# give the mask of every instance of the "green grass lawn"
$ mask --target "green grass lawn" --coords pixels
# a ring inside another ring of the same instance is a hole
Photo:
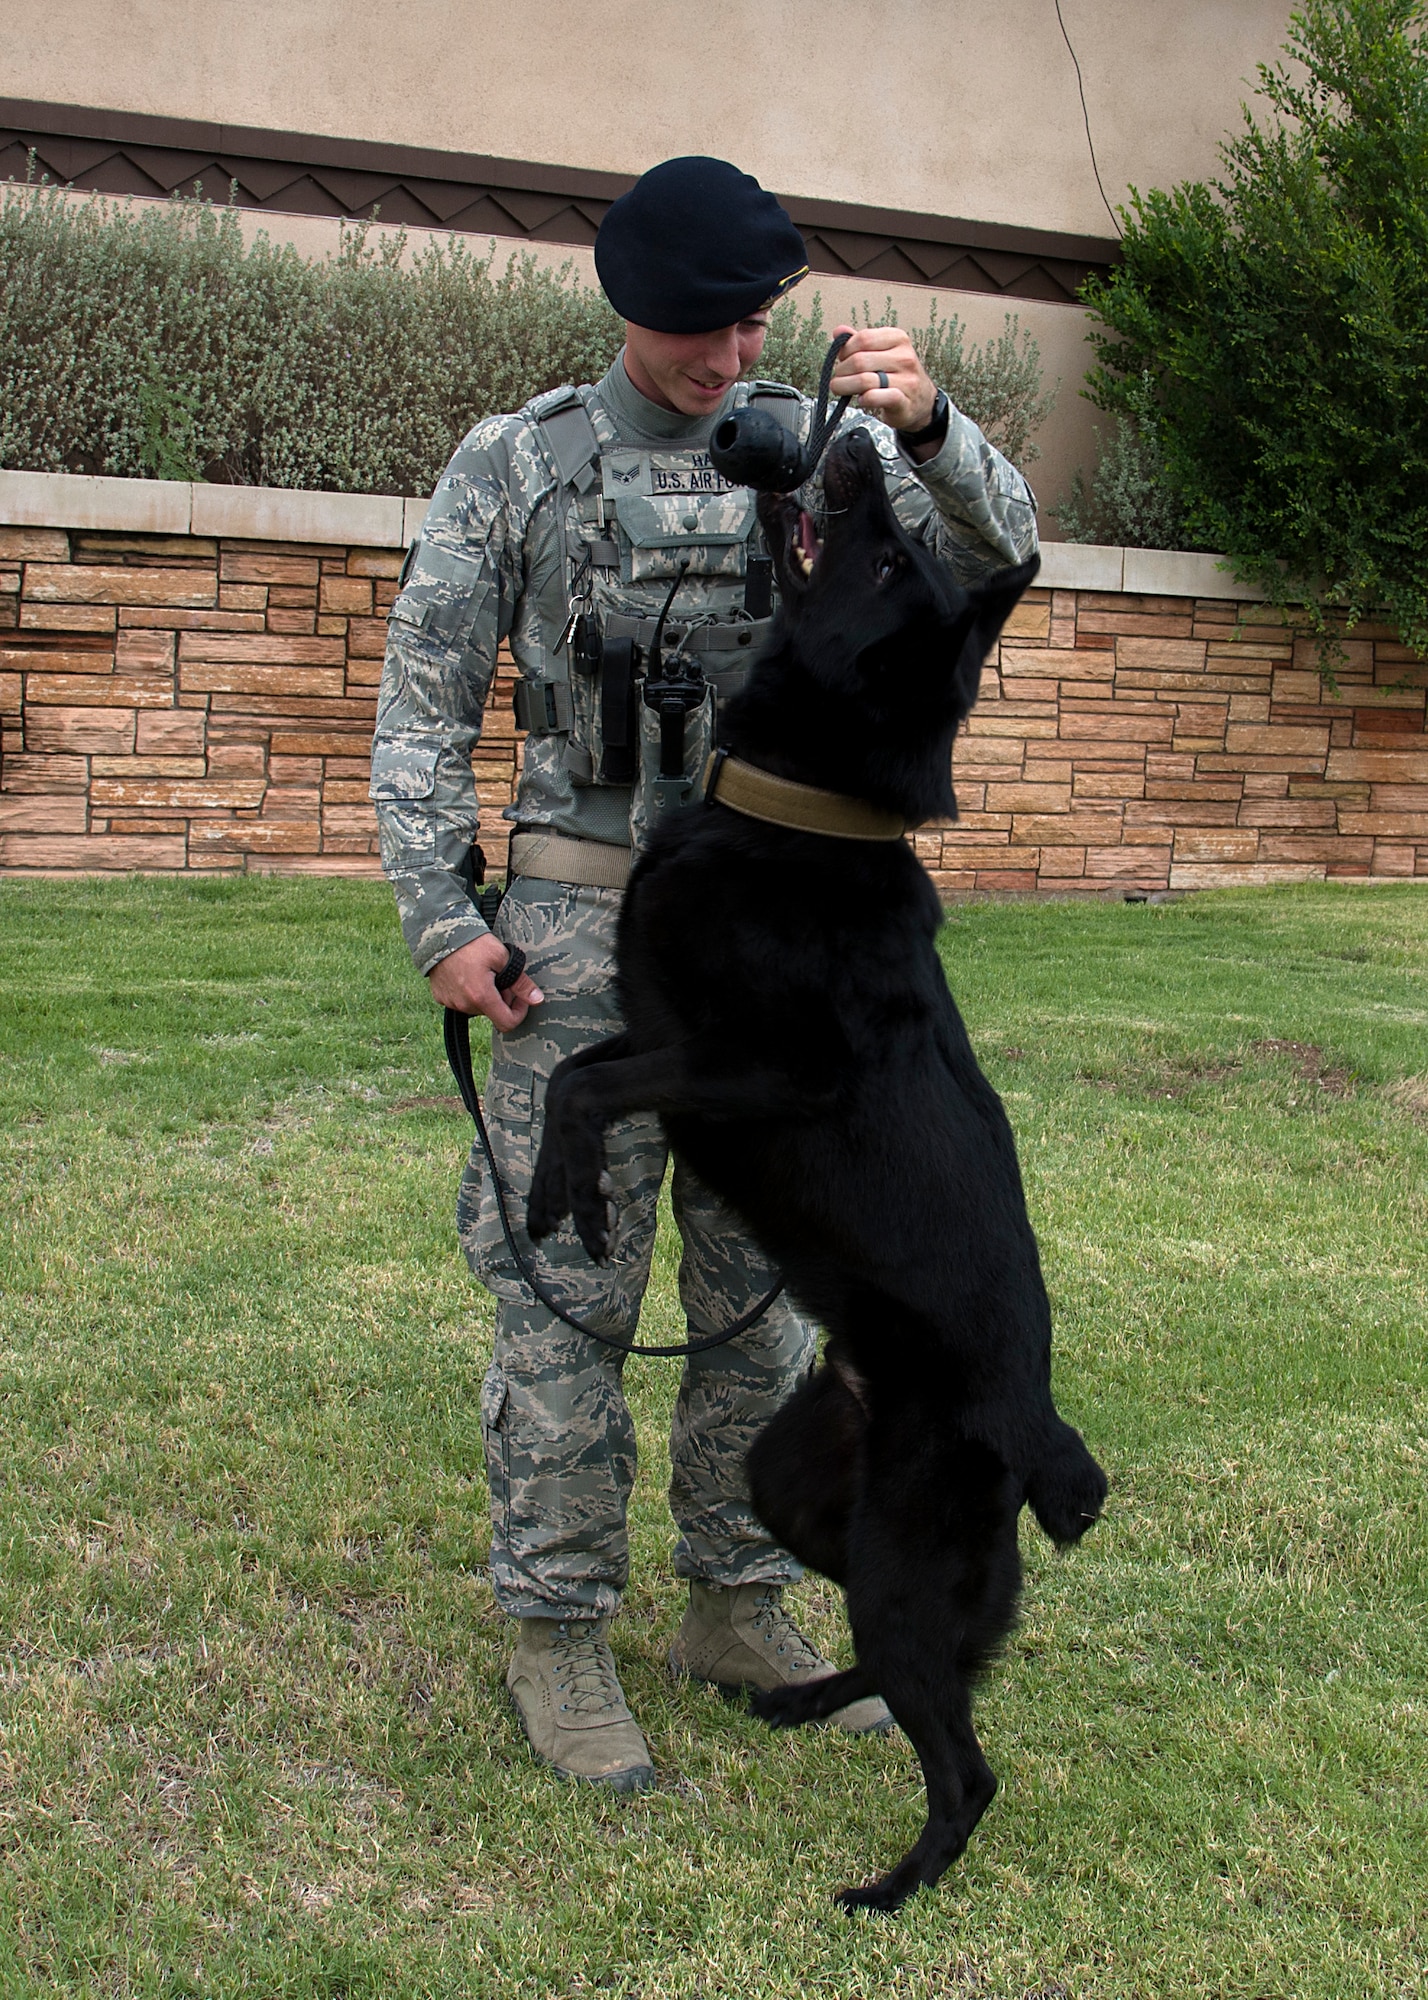
[[[975,906],[949,917],[945,960],[976,1043],[1013,1116],[1057,1318],[1057,1397],[1112,1473],[1109,1513],[1080,1550],[1060,1555],[1027,1525],[1025,1618],[980,1704],[980,1730],[1004,1786],[962,1863],[895,1921],[845,1918],[829,1892],[889,1865],[921,1825],[921,1781],[905,1741],[771,1735],[709,1692],[668,1682],[661,1660],[678,1615],[663,1437],[677,1363],[629,1364],[642,1444],[633,1581],[615,1647],[660,1773],[659,1789],[630,1801],[557,1785],[533,1764],[503,1699],[507,1636],[481,1569],[488,1536],[477,1408],[491,1315],[455,1251],[450,1211],[467,1133],[442,1067],[438,1018],[404,954],[385,890],[334,882],[0,882],[0,1111],[5,1208],[0,1366],[0,1990],[6,1994],[579,1995],[1082,2000],[1343,2000],[1428,1993],[1428,1641],[1424,1493],[1428,1472],[1428,897],[1413,888],[1229,893],[1162,906]],[[846,1656],[836,1593],[810,1582],[798,1604],[826,1646]],[[667,1230],[645,1333],[677,1339]]]

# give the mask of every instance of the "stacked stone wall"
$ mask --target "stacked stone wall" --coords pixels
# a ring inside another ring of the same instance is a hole
[[[379,876],[375,818],[367,797],[371,741],[385,630],[402,556],[390,549],[0,527],[0,872],[251,870]],[[474,767],[484,805],[482,838],[494,865],[504,867],[506,826],[498,811],[510,798],[516,745],[505,658]]]
[[[1345,644],[1333,688],[1318,671],[1315,643],[1288,630],[1279,614],[1262,603],[1120,592],[1035,590],[1019,606],[984,676],[981,697],[953,757],[960,821],[916,833],[914,843],[945,896],[976,891],[1115,893],[1344,878],[1428,878],[1428,736],[1425,732],[1425,665],[1385,628],[1361,626]]]
[[[35,526],[0,526],[0,873],[260,870],[373,876],[380,873],[367,773],[387,610],[398,586],[399,547]],[[1048,588],[1027,595],[986,668],[982,696],[953,759],[961,818],[911,836],[942,893],[1120,894],[1327,878],[1428,879],[1428,667],[1379,628],[1360,628],[1347,642],[1336,689],[1323,685],[1312,649],[1263,604],[1144,591]],[[481,839],[494,873],[503,872],[518,741],[510,704],[511,661],[503,657],[474,766],[483,811]],[[1047,550],[1050,576],[1113,553]]]

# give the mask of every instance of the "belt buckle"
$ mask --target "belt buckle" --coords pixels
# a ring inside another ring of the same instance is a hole
[[[717,746],[710,754],[705,764],[701,779],[702,802],[707,808],[715,803],[719,772],[730,753],[727,748]]]

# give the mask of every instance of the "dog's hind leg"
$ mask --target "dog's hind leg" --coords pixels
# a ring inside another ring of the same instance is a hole
[[[846,1579],[848,1525],[861,1483],[863,1445],[867,1426],[864,1410],[842,1369],[825,1363],[787,1399],[754,1440],[745,1461],[754,1512],[776,1540],[802,1563],[842,1585]]]
[[[928,1819],[916,1844],[889,1873],[867,1886],[842,1891],[842,1906],[893,1911],[917,1888],[934,1884],[961,1854],[997,1787],[972,1725],[971,1704],[976,1679],[1014,1621],[1020,1578],[1015,1528],[1021,1501],[1021,1484],[987,1448],[965,1439],[929,1439],[911,1412],[903,1436],[871,1437],[869,1477],[850,1532],[848,1602],[858,1657],[919,1755],[927,1792]]]
[[[745,1460],[754,1511],[775,1538],[804,1564],[842,1585],[846,1579],[848,1526],[860,1488],[867,1422],[860,1379],[832,1343],[826,1361],[787,1399],[755,1440]],[[862,1665],[853,1669],[751,1694],[750,1711],[776,1728],[789,1728],[827,1719],[842,1707],[878,1692]]]
[[[961,1854],[997,1789],[997,1781],[984,1756],[971,1721],[971,1687],[966,1681],[954,1690],[930,1691],[922,1703],[909,1700],[906,1688],[893,1712],[917,1749],[927,1791],[928,1818],[920,1838],[896,1866],[873,1883],[839,1891],[835,1899],[846,1910],[865,1908],[891,1913],[920,1888],[932,1886]]]

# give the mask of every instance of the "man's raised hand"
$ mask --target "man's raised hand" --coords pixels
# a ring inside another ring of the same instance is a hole
[[[851,335],[838,357],[830,384],[831,395],[856,397],[860,407],[898,430],[918,431],[930,422],[937,392],[905,330],[894,326],[854,329],[842,324],[833,331]]]

